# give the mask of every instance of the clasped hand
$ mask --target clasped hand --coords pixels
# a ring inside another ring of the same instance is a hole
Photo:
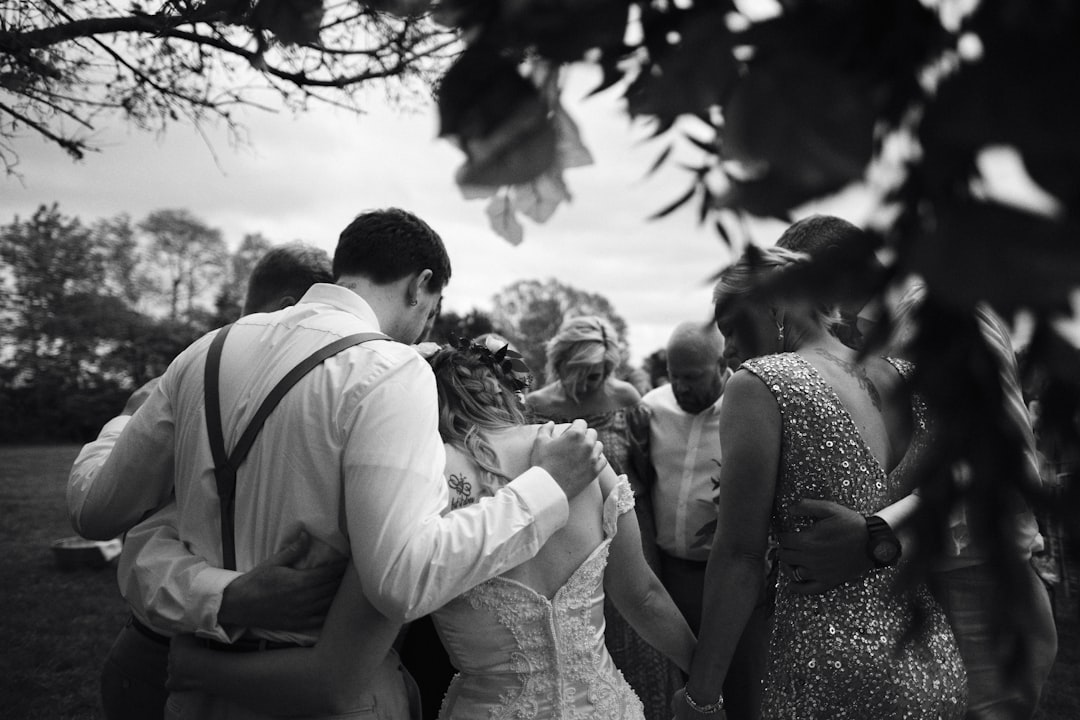
[[[722,709],[712,713],[701,713],[693,709],[687,701],[686,696],[686,691],[685,687],[676,691],[671,702],[671,709],[673,716],[673,720],[700,720],[706,718],[713,720],[727,720],[726,711]]]
[[[816,594],[863,575],[874,567],[866,551],[868,537],[865,517],[854,510],[830,501],[814,499],[802,499],[789,508],[790,515],[814,518],[814,524],[800,531],[781,534],[778,557],[784,569],[794,580],[787,586],[789,591],[798,594]]]
[[[287,631],[305,631],[321,627],[350,559],[335,552],[331,561],[313,562],[314,556],[325,557],[329,548],[302,530],[282,550],[245,573],[226,586],[218,616],[219,624]]]

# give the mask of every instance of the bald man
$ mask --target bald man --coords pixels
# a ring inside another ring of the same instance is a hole
[[[649,425],[648,458],[655,474],[652,489],[657,541],[663,559],[662,580],[692,627],[699,625],[705,565],[709,554],[716,517],[715,502],[720,463],[719,425],[718,416],[727,373],[723,360],[723,339],[714,327],[700,323],[683,323],[675,329],[667,345],[667,363],[670,383],[646,393],[641,403],[648,409]]]
[[[676,326],[666,347],[669,383],[651,391],[642,398],[649,422],[648,445],[643,451],[646,480],[651,484],[657,544],[661,557],[661,580],[696,634],[701,621],[705,570],[716,526],[716,503],[721,456],[719,428],[719,413],[728,372],[723,358],[724,340],[712,323],[688,322]],[[760,716],[760,679],[764,674],[766,606],[762,606],[761,623],[752,622],[738,650],[723,690],[729,720]]]

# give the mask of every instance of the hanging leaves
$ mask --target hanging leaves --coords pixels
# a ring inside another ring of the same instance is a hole
[[[937,295],[960,307],[970,307],[984,299],[1006,316],[1023,307],[1050,312],[1067,312],[1070,297],[1080,277],[1080,243],[1075,242],[1080,233],[1075,221],[1060,222],[999,204],[973,200],[957,201],[936,208],[935,230],[912,247],[912,268],[924,276]]]
[[[430,9],[432,4],[432,0],[364,0],[364,5],[372,9],[388,13],[400,17],[414,17],[422,15]]]
[[[753,64],[749,73],[735,88],[726,106],[722,142],[730,158],[752,164],[764,164],[766,174],[788,190],[792,197],[817,197],[833,192],[862,177],[874,151],[875,110],[870,101],[850,77],[810,58],[777,56]]]
[[[712,107],[721,105],[740,68],[732,52],[736,39],[727,26],[725,16],[730,10],[725,3],[703,5],[686,11],[674,10],[668,16],[649,16],[653,21],[646,24],[649,58],[628,88],[626,94],[629,113],[634,116],[652,116],[658,119],[658,133],[669,129],[680,115],[702,115]]]
[[[512,201],[507,193],[498,193],[492,199],[485,211],[488,217],[491,228],[499,235],[514,245],[520,244],[523,239],[523,228],[517,220]]]
[[[324,12],[323,0],[259,0],[254,9],[252,16],[253,27],[269,31],[285,45],[310,44],[318,41]]]
[[[454,137],[466,155],[466,162],[457,172],[456,181],[462,185],[503,186],[529,182],[551,167],[555,159],[556,133],[546,105],[536,87],[519,73],[515,62],[485,46],[475,46],[466,50],[442,80],[438,95],[441,135]]]
[[[513,200],[513,207],[527,217],[536,222],[541,223],[545,222],[551,217],[562,202],[570,199],[570,195],[561,177],[549,171],[527,184],[517,185],[511,188],[510,194]]]
[[[592,48],[605,48],[621,44],[628,20],[629,4],[626,0],[506,0],[499,4],[499,15],[490,28],[491,33],[509,46],[533,49],[545,58],[557,61],[572,61],[581,59]]]

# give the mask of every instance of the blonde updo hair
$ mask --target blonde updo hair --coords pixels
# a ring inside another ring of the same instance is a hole
[[[444,346],[428,358],[435,377],[439,404],[439,432],[444,442],[454,445],[468,454],[482,469],[479,485],[482,495],[492,495],[511,479],[501,471],[496,454],[480,431],[500,429],[526,423],[526,418],[514,390],[485,362],[483,351],[477,346],[461,349],[451,346]]]
[[[783,292],[783,285],[777,273],[794,272],[812,261],[809,255],[779,247],[763,248],[751,244],[737,261],[721,272],[713,291],[714,319],[719,321],[722,316],[738,305],[747,302],[806,302],[806,299]],[[839,309],[833,304],[810,301],[816,319],[824,328],[831,328],[842,323]]]
[[[554,337],[547,344],[547,376],[549,381],[556,378],[561,382],[569,398],[577,403],[576,389],[581,383],[589,368],[602,363],[605,380],[609,377],[622,360],[622,349],[616,331],[607,320],[599,316],[589,315],[573,317],[565,320]]]

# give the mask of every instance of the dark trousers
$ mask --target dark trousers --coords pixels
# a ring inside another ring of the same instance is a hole
[[[748,621],[735,651],[722,689],[728,720],[760,720],[772,608],[771,600],[763,586],[756,605]],[[702,602],[704,589],[706,562],[686,560],[663,553],[661,580],[695,634],[699,633],[703,609]]]
[[[403,664],[418,686],[423,720],[436,720],[445,694],[456,671],[452,665],[438,635],[430,616],[424,616],[408,625],[399,643],[399,653]]]
[[[163,718],[168,692],[165,688],[169,647],[167,643],[156,641],[137,631],[130,619],[117,636],[105,660],[101,676],[101,700],[104,717],[108,720],[159,720]]]
[[[987,562],[974,566],[932,573],[932,589],[949,619],[967,674],[969,691],[967,720],[1019,720],[1032,717],[1056,654],[1057,646],[1056,627],[1046,588],[1032,567],[1025,568],[1024,584],[1014,589],[1016,606],[1009,609],[1019,620],[1017,628],[1002,628],[1002,620],[994,601],[998,588],[994,570]]]

